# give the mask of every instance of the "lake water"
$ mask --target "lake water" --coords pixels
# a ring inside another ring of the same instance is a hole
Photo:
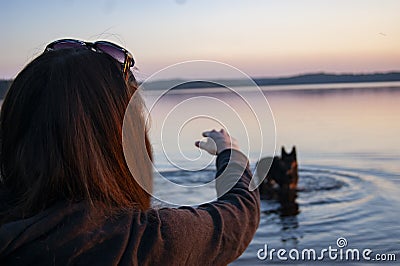
[[[186,186],[182,188],[167,186],[165,180],[156,178],[154,188],[157,197],[171,203],[197,204],[215,197],[214,189],[207,188],[199,192],[195,185],[206,183],[213,179],[215,172],[213,157],[201,152],[193,145],[194,141],[201,138],[201,132],[216,127],[225,127],[238,141],[250,158],[252,169],[260,157],[274,154],[275,138],[278,156],[282,145],[290,149],[295,144],[299,165],[299,188],[296,201],[299,205],[299,215],[281,217],[277,211],[279,203],[273,200],[262,200],[261,205],[262,213],[259,227],[253,240],[245,252],[233,265],[263,265],[283,262],[274,255],[274,259],[259,260],[256,253],[267,244],[268,248],[292,250],[316,249],[317,257],[322,249],[335,248],[343,250],[350,249],[372,249],[370,258],[374,259],[376,254],[394,254],[400,260],[400,139],[400,83],[304,85],[300,86],[262,87],[262,91],[268,100],[273,116],[269,110],[269,106],[259,92],[238,88],[239,94],[229,90],[220,89],[171,91],[155,103],[155,92],[143,92],[151,115],[151,133],[155,154],[155,168],[170,181]],[[337,240],[341,237],[346,239],[348,246],[338,246]],[[324,263],[334,263],[325,254]],[[289,263],[310,263],[288,259]],[[354,263],[344,259],[335,262]]]

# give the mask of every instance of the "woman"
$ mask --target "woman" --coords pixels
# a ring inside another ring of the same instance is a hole
[[[153,209],[150,205],[150,194],[139,185],[134,176],[139,173],[142,180],[151,180],[151,148],[146,134],[140,139],[135,140],[135,165],[129,169],[125,160],[122,142],[122,127],[125,110],[137,87],[130,69],[135,62],[129,52],[113,43],[105,42],[88,43],[75,40],[59,40],[48,45],[45,52],[28,64],[16,77],[3,102],[0,119],[1,156],[0,209],[0,265],[152,265],[224,265],[236,259],[246,248],[254,235],[259,219],[259,196],[257,191],[249,192],[248,187],[251,177],[247,159],[225,131],[210,131],[202,134],[215,142],[216,146],[196,141],[197,146],[217,155],[217,176],[225,176],[217,184],[218,200],[195,208],[191,207]],[[134,126],[139,133],[146,130],[142,112],[143,104],[137,100],[131,110],[135,115]],[[234,183],[224,195],[228,183]]]

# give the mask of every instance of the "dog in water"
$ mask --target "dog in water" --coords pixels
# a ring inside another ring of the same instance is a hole
[[[265,178],[259,187],[261,199],[277,199],[281,204],[281,215],[292,215],[298,213],[298,205],[295,201],[297,196],[298,170],[296,150],[294,146],[289,154],[286,152],[284,147],[281,148],[281,157],[276,156],[263,158],[257,163],[256,173],[259,178]]]

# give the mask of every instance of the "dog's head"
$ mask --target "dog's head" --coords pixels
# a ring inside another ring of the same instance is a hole
[[[293,147],[291,152],[288,154],[283,146],[281,152],[281,157],[274,157],[270,169],[268,173],[267,178],[272,180],[276,183],[282,188],[296,189],[298,180],[298,169],[297,160],[296,149],[297,148]]]

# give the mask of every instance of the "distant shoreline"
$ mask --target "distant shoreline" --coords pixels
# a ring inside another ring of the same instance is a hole
[[[386,73],[354,74],[339,74],[319,73],[299,75],[289,77],[267,78],[252,78],[255,83],[259,86],[269,86],[292,85],[340,84],[343,83],[360,83],[383,82],[393,82],[400,81],[400,72],[388,72]],[[172,79],[170,80],[163,80],[146,83],[146,90],[159,90],[169,88],[172,86],[174,89],[197,89],[218,88],[225,87],[219,84],[225,84],[232,87],[246,86],[249,82],[244,80],[224,79],[217,80],[216,83],[212,83],[204,81],[200,81],[186,82],[182,79]],[[7,91],[13,80],[0,80],[0,98],[3,99]],[[181,85],[175,86],[171,85],[179,84]]]
[[[251,78],[257,86],[275,86],[286,85],[329,84],[352,83],[386,82],[395,82],[400,81],[400,72],[390,72],[386,73],[356,74],[335,74],[321,73],[298,75],[289,77],[267,78]],[[180,89],[189,89],[212,88],[225,87],[219,84],[222,84],[231,87],[240,87],[249,85],[249,81],[244,80],[224,79],[214,80],[215,83],[204,81],[193,81],[187,82],[183,79],[172,79],[170,80],[163,80],[146,83],[144,88],[147,90],[157,90],[169,88]],[[174,86],[179,83],[181,85]]]
[[[400,81],[374,82],[352,83],[335,83],[313,84],[303,84],[281,85],[262,86],[252,87],[243,87],[229,88],[223,87],[201,88],[179,89],[175,89],[168,91],[168,95],[182,94],[205,95],[212,95],[220,93],[226,93],[231,90],[233,90],[237,93],[251,93],[260,90],[267,95],[278,94],[320,94],[343,93],[368,92],[400,92]],[[143,95],[160,95],[160,92],[164,92],[164,90],[148,90],[144,87]]]

